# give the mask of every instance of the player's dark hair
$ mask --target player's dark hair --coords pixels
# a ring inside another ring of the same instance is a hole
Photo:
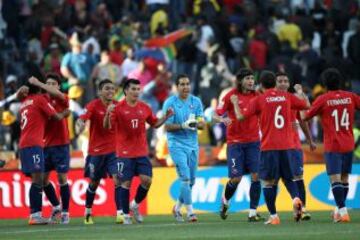
[[[61,85],[61,78],[58,74],[54,73],[50,72],[52,73],[47,73],[45,77],[46,81],[49,79],[51,79],[55,80],[58,84],[59,85]]]
[[[267,89],[274,88],[276,85],[276,77],[274,73],[270,71],[266,70],[265,70],[261,72],[260,76],[259,81],[263,87],[263,88]]]
[[[104,85],[109,83],[113,84],[113,82],[109,79],[104,79],[100,81],[98,85],[98,89],[101,90],[103,90],[101,89],[105,86]]]
[[[41,88],[38,87],[34,85],[29,83],[28,81],[25,85],[26,86],[27,86],[29,90],[28,89],[28,93],[29,95],[41,93]],[[42,82],[44,81],[38,80]]]
[[[131,79],[127,79],[124,84],[123,89],[126,90],[130,87],[130,84],[139,85],[140,85],[140,81],[139,80],[130,78]]]
[[[177,75],[177,76],[175,80],[175,83],[177,87],[180,83],[180,79],[184,78],[188,78],[190,82],[190,78],[185,74],[181,74]]]
[[[291,93],[295,93],[294,85],[294,81],[291,80],[289,76],[286,72],[277,72],[275,75],[277,80],[277,77],[283,77],[281,76],[287,77],[289,81],[289,86],[290,84],[288,91]]]
[[[340,89],[341,83],[343,81],[343,77],[337,68],[329,68],[325,70],[324,70],[321,75],[321,79],[325,87],[329,90],[336,90]]]
[[[275,75],[276,77],[283,76],[289,77],[287,73],[285,72],[277,72]]]
[[[250,69],[246,68],[242,68],[237,72],[236,76],[236,80],[238,81],[242,81],[245,77],[250,75],[254,75],[253,71]]]

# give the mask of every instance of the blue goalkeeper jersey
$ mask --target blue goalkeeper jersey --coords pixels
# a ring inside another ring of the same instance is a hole
[[[201,100],[197,97],[191,95],[185,100],[181,99],[176,95],[170,97],[164,102],[163,109],[163,113],[165,113],[169,107],[174,110],[174,115],[167,120],[165,124],[181,124],[188,120],[191,115],[195,116],[195,119],[203,118],[203,108]],[[190,150],[198,150],[198,138],[197,131],[189,130],[184,130],[186,129],[172,132],[167,132],[168,148],[175,148],[179,147],[182,148],[186,148]]]

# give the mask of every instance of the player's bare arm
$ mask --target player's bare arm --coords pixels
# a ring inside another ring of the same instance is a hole
[[[236,115],[236,119],[240,121],[244,119],[244,117],[241,112],[238,102],[238,97],[236,95],[232,95],[230,98],[231,101],[234,107],[235,115]]]
[[[103,123],[103,127],[106,129],[111,129],[111,115],[115,107],[115,105],[114,104],[110,104],[107,109],[106,113],[104,117]]]
[[[61,119],[65,118],[70,115],[70,110],[68,109],[64,110],[63,112],[57,113],[54,115],[53,116],[54,119],[57,120],[63,120]]]
[[[312,138],[308,123],[308,122],[303,121],[299,121],[301,122],[299,123],[302,130],[303,131],[310,148],[311,151],[314,151],[316,149],[316,145]]]
[[[78,118],[75,125],[75,132],[77,135],[83,132],[85,128],[85,123],[86,123],[83,119],[79,118]]]
[[[223,123],[227,126],[231,124],[231,122],[232,122],[230,118],[226,117],[219,116],[217,113],[214,113],[214,115],[212,117],[213,122],[216,123]]]
[[[295,83],[294,88],[296,92],[295,96],[296,95],[299,98],[305,100],[308,108],[310,108],[311,105],[309,100],[305,93],[304,94],[303,89],[301,85],[300,84],[296,84]]]
[[[22,100],[28,96],[29,88],[26,86],[21,86],[17,91],[15,94],[16,98],[21,101]]]
[[[154,126],[156,128],[158,128],[164,124],[167,119],[174,115],[174,110],[172,108],[168,108],[170,109],[167,109],[165,116],[164,116],[157,121]]]
[[[64,95],[60,90],[55,87],[51,86],[48,85],[43,83],[33,76],[28,79],[29,83],[38,87],[44,90],[49,94],[54,97],[64,100],[65,100],[65,96]]]

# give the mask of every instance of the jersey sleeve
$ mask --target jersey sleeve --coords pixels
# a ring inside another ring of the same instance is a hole
[[[163,105],[162,112],[163,116],[165,116],[167,110],[171,107],[172,107],[172,105],[170,99],[170,98],[166,100]],[[175,114],[176,114],[174,111],[174,115],[173,115],[166,120],[165,124],[173,124],[175,119]],[[174,107],[173,110],[175,110]]]
[[[356,109],[360,109],[360,96],[358,96],[358,95],[354,93],[353,96],[353,101]]]
[[[94,105],[95,104],[90,103],[88,104],[87,104],[84,110],[84,114],[83,114],[79,116],[82,120],[86,120],[84,121],[91,119],[92,114],[93,113]]]
[[[41,110],[43,112],[49,117],[51,117],[55,115],[56,114],[56,110],[54,108],[50,103],[45,97],[39,97],[38,100],[38,106]]]
[[[224,96],[221,100],[216,109],[216,114],[220,116],[224,115],[228,110],[229,106],[229,101],[228,94]]]
[[[150,124],[151,126],[155,125],[158,120],[158,119],[153,113],[150,107],[146,105],[146,109],[147,115],[146,122]]]
[[[69,67],[71,58],[71,53],[67,53],[63,58],[61,63],[61,67]]]
[[[301,99],[300,99],[294,95],[293,94],[289,94],[291,103],[291,109],[298,110],[306,110],[308,108],[307,105],[306,101]]]
[[[306,112],[305,116],[305,120],[309,120],[310,119],[316,115],[320,114],[322,111],[322,107],[323,109],[324,102],[322,97],[318,97],[314,102],[311,107],[309,111]]]

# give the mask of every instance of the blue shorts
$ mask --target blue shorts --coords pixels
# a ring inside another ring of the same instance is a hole
[[[95,181],[97,181],[101,179],[101,178],[105,178],[109,175],[111,176],[116,175],[120,176],[121,170],[121,165],[118,160],[115,154],[116,153],[111,153],[107,154],[94,156],[89,155],[86,157],[85,172],[85,177],[87,177]]]
[[[133,176],[143,175],[147,176],[152,177],[152,165],[148,157],[138,157],[134,158],[118,158],[118,159],[120,166],[119,179],[122,181],[127,181],[132,180]]]
[[[45,172],[49,172],[52,170],[56,170],[57,173],[66,173],[69,171],[70,159],[69,145],[63,145],[59,146],[45,147],[44,150],[45,168]]]
[[[27,147],[22,149],[21,148],[19,153],[21,162],[21,169],[23,173],[27,176],[29,176],[33,173],[44,172],[44,157],[43,148],[38,146],[33,146],[35,147]]]
[[[229,144],[227,147],[227,153],[228,175],[230,178],[239,177],[244,175],[248,173],[258,173],[259,168],[260,148],[260,142],[253,142],[251,143],[241,143]]]
[[[290,163],[291,168],[294,176],[302,176],[303,174],[303,153],[301,149],[292,149],[291,152],[292,157]]]
[[[182,181],[189,181],[192,186],[195,182],[196,173],[198,165],[198,156],[199,154],[197,150],[186,149],[180,148],[169,148],[169,152],[172,159],[176,167],[176,169],[178,176],[181,180]]]
[[[260,179],[265,180],[278,180],[282,178],[286,180],[292,180],[294,175],[293,175],[290,164],[291,158],[291,150],[272,150],[268,151],[262,151],[261,154],[259,168],[259,173]]]
[[[327,173],[329,175],[351,173],[352,169],[353,153],[352,151],[350,152],[345,153],[325,152],[325,157]]]

